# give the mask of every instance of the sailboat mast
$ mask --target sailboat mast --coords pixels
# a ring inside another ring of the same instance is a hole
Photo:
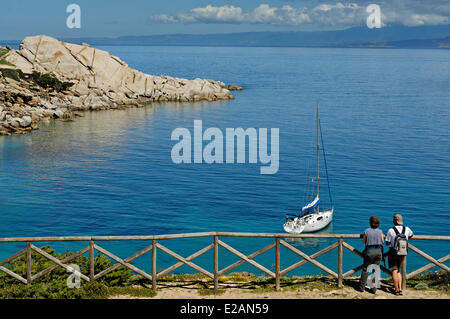
[[[319,197],[319,103],[317,103],[316,110],[317,134],[317,197]]]

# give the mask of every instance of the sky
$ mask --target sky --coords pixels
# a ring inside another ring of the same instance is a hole
[[[263,31],[298,31],[333,30],[366,25],[367,17],[371,14],[366,11],[368,5],[377,3],[381,12],[381,26],[396,24],[410,26],[450,24],[450,0],[353,0],[348,1],[318,0],[140,0],[39,0],[15,0],[3,2],[1,6],[0,31],[0,40],[21,40],[26,36],[44,34],[56,37],[114,37],[130,35],[143,35],[184,33],[195,34]],[[70,14],[65,11],[70,4],[77,4],[81,9],[81,28],[68,28],[66,21]]]

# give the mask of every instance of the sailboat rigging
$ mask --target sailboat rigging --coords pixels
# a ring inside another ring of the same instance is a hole
[[[333,218],[334,209],[332,199],[330,186],[329,182],[328,171],[322,133],[319,116],[319,103],[317,103],[316,110],[316,162],[317,166],[316,175],[316,188],[317,186],[315,197],[304,205],[301,210],[302,214],[287,214],[283,227],[286,232],[295,234],[318,231],[324,228],[330,224]],[[319,163],[320,153],[320,141],[322,141],[322,146],[326,175],[331,207],[327,209],[320,210],[320,167]]]

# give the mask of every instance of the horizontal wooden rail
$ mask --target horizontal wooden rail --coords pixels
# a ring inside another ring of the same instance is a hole
[[[247,263],[275,279],[275,289],[280,290],[280,277],[308,263],[313,265],[337,280],[340,287],[344,279],[349,277],[361,270],[362,265],[358,265],[352,269],[344,272],[343,267],[343,252],[344,248],[362,258],[364,254],[347,243],[343,239],[357,239],[363,236],[359,234],[297,234],[275,233],[247,233],[225,232],[201,232],[194,233],[141,236],[90,236],[68,237],[28,237],[0,238],[0,243],[26,243],[26,247],[18,252],[0,262],[0,271],[12,277],[25,284],[30,284],[43,276],[60,267],[88,282],[96,280],[123,266],[151,281],[153,289],[157,289],[157,280],[168,275],[181,266],[186,265],[214,280],[214,288],[219,289],[219,277],[241,265]],[[187,257],[184,257],[159,243],[164,240],[194,238],[204,238],[210,236],[212,240],[210,244]],[[88,246],[75,253],[60,260],[32,244],[37,242],[89,242]],[[149,241],[149,245],[130,256],[123,259],[102,247],[97,243],[110,241]],[[275,240],[252,254],[246,255],[218,238],[231,238],[229,237],[250,238],[264,238]],[[309,255],[284,240],[294,238],[311,238],[334,239],[338,241],[313,254]],[[429,255],[410,244],[410,250],[431,263],[407,274],[405,269],[403,274],[405,286],[406,280],[434,267],[438,267],[450,273],[450,268],[443,263],[450,259],[450,254],[438,259]],[[338,250],[338,268],[337,272],[318,262],[317,258],[337,248]],[[53,265],[33,275],[32,270],[32,251],[55,263]],[[89,253],[89,274],[85,275],[73,268],[68,263],[86,253]],[[281,260],[280,249],[281,245],[302,259],[285,269],[281,269]],[[96,274],[94,265],[95,261],[94,255],[96,251],[117,262],[108,268]],[[22,277],[6,267],[8,264],[22,255],[26,255],[26,276]],[[237,256],[240,260],[219,270],[219,246]],[[214,264],[212,273],[196,264],[192,261],[204,254],[213,249]],[[130,262],[151,251],[152,258],[152,270],[150,274],[135,266]],[[254,260],[257,257],[275,248],[275,272],[269,269]],[[157,271],[157,251],[160,251],[178,260],[178,262],[163,270]],[[450,236],[439,236],[415,235],[411,240],[427,240],[450,241]],[[381,270],[390,275],[389,269],[381,266]]]
[[[89,236],[67,237],[22,237],[0,238],[0,243],[23,242],[49,242],[72,241],[88,241],[92,240],[97,241],[135,241],[158,240],[170,239],[191,238],[216,236],[225,237],[240,237],[263,238],[306,238],[353,239],[362,238],[362,234],[299,234],[277,233],[248,233],[226,232],[203,232],[199,233],[193,233],[145,236]],[[414,235],[413,240],[437,240],[448,241],[450,240],[450,236],[440,236],[418,235]]]

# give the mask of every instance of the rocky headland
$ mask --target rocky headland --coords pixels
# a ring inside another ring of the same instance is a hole
[[[145,103],[173,101],[183,102],[227,100],[234,98],[229,90],[241,90],[241,87],[233,85],[226,86],[223,82],[206,79],[189,80],[167,76],[157,76],[145,74],[129,67],[124,61],[104,51],[91,47],[87,44],[79,45],[62,42],[47,36],[34,36],[23,39],[19,50],[0,47],[0,135],[23,134],[38,128],[38,123],[52,118],[69,120],[77,116],[82,116],[82,111],[114,109],[137,106],[141,106]]]

